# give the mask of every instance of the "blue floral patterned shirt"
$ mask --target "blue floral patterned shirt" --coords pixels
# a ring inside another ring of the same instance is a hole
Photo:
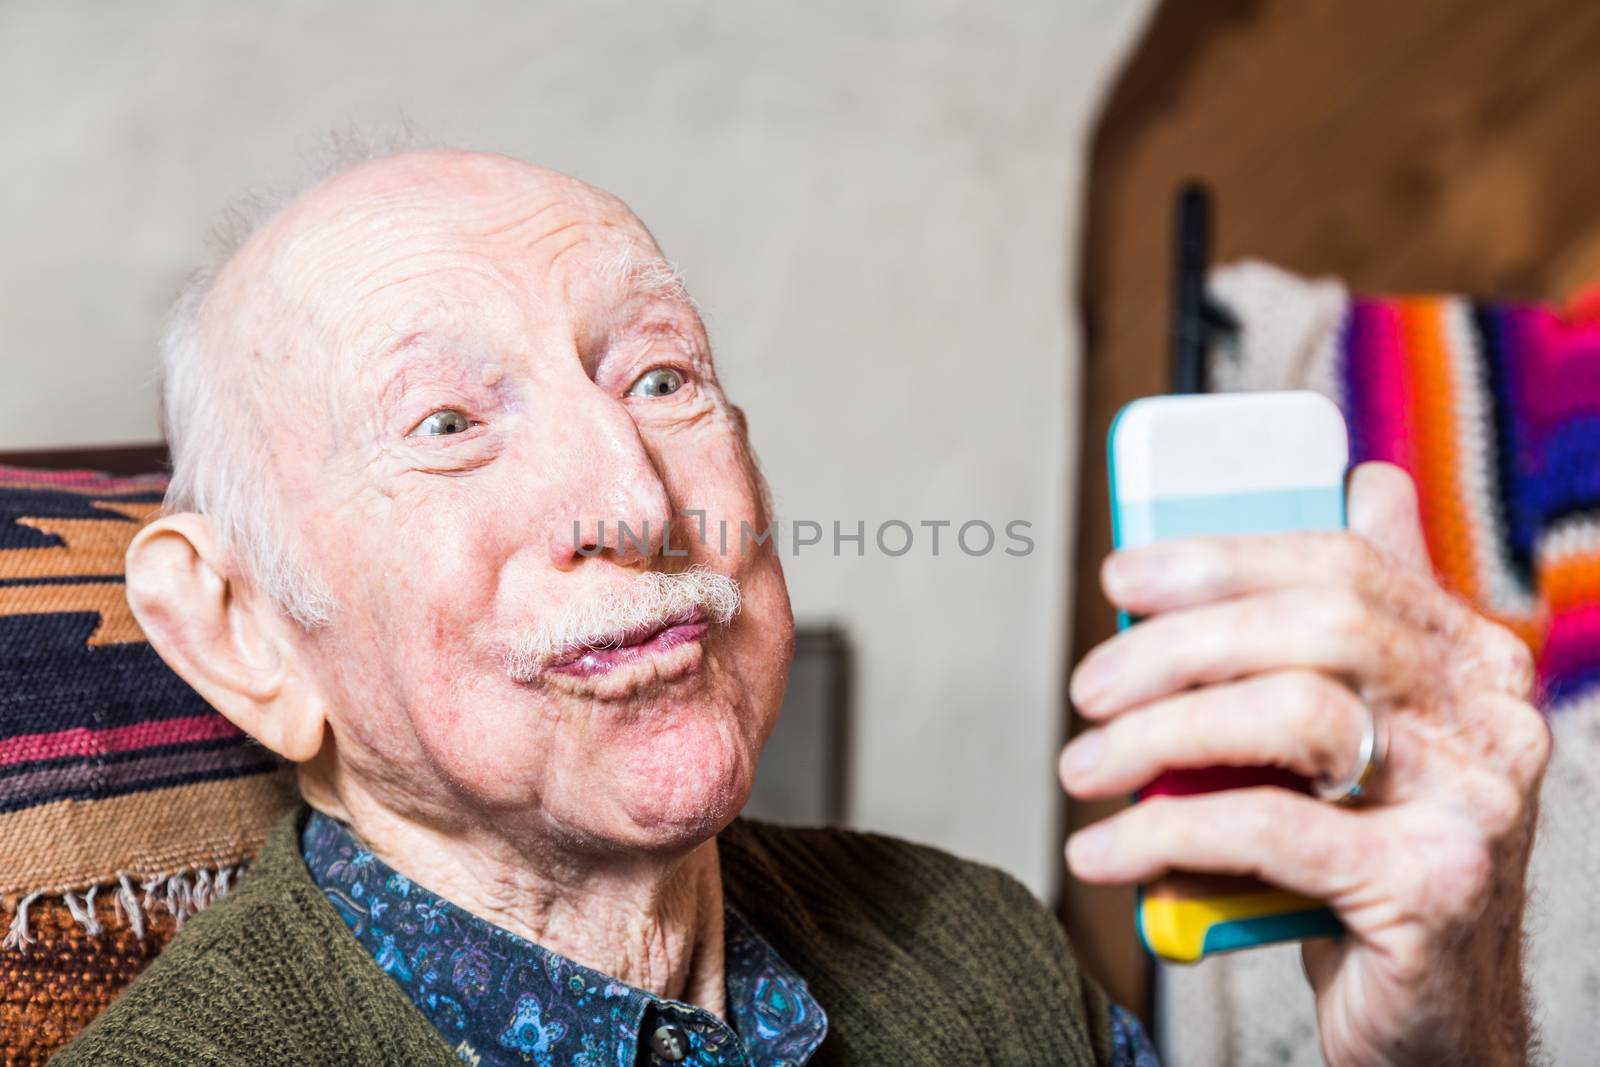
[[[1112,1067],[1161,1067],[1156,1052],[1146,1032],[1136,1016],[1115,1004],[1111,1004],[1110,1012],[1113,1043],[1112,1058]]]
[[[699,1008],[658,997],[587,968],[471,914],[428,892],[379,860],[341,823],[313,810],[303,833],[301,850],[313,878],[352,931],[468,1065],[620,1067],[682,1063],[691,1067],[802,1067],[827,1035],[827,1019],[802,980],[733,908],[725,911],[725,958],[730,1025]],[[1111,1005],[1112,1067],[1160,1067],[1152,1044],[1135,1015]]]
[[[312,876],[358,939],[468,1065],[632,1067],[637,1064],[700,1067],[796,1067],[807,1062],[827,1034],[827,1018],[804,982],[731,907],[725,913],[725,959],[729,1021],[685,1003],[658,997],[587,968],[467,912],[425,890],[377,859],[343,823],[313,811],[302,835],[302,852]]]

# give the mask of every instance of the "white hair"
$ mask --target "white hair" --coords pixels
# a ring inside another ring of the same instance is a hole
[[[604,281],[614,284],[621,283],[638,292],[684,303],[699,311],[698,305],[689,293],[678,265],[658,256],[642,256],[632,244],[623,245],[613,256],[602,261],[599,273]]]
[[[208,517],[239,572],[289,616],[308,630],[328,623],[334,604],[320,578],[293,553],[283,530],[281,508],[257,413],[241,396],[239,355],[219,351],[202,325],[204,310],[215,276],[209,269],[191,278],[173,308],[160,341],[162,369],[162,422],[172,464],[172,474],[163,505],[167,513],[196,512]]]
[[[223,332],[207,328],[206,313],[215,285],[225,266],[254,233],[306,191],[349,166],[424,147],[409,129],[403,128],[380,139],[348,131],[331,135],[317,152],[307,179],[291,186],[251,193],[226,210],[212,234],[210,262],[189,276],[169,314],[159,344],[162,376],[161,415],[173,471],[163,507],[167,513],[195,512],[208,516],[239,572],[301,626],[311,630],[330,621],[335,603],[314,569],[303,560],[284,528],[281,499],[265,444],[268,436],[247,396],[243,373],[244,352]]]

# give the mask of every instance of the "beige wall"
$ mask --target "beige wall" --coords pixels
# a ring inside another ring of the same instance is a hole
[[[783,515],[820,521],[1031,520],[1038,548],[1027,559],[915,551],[898,559],[802,555],[788,566],[799,617],[842,622],[858,649],[853,821],[1001,864],[1044,893],[1058,876],[1052,763],[1058,727],[1078,347],[1068,321],[1083,133],[1102,87],[1150,0],[1027,0],[1006,5],[905,0],[868,3],[302,3],[0,3],[0,448],[145,440],[154,437],[153,335],[179,279],[199,256],[207,220],[245,187],[295,177],[295,160],[332,127],[412,120],[428,137],[535,158],[618,192],[644,216],[707,310],[727,389],[746,407]]]

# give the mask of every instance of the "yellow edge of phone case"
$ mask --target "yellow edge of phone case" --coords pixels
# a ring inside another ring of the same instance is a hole
[[[1140,902],[1141,931],[1148,948],[1160,957],[1174,962],[1195,963],[1206,954],[1206,937],[1215,927],[1240,920],[1256,920],[1322,909],[1322,903],[1296,894],[1279,891],[1271,891],[1207,898],[1158,898],[1146,895]]]

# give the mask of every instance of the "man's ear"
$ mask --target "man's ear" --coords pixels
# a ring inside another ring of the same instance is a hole
[[[133,613],[156,652],[215,709],[268,748],[299,764],[311,760],[322,746],[328,702],[303,661],[299,628],[249,582],[240,580],[210,521],[202,515],[185,513],[161,517],[145,527],[131,542],[126,559],[126,595]]]

